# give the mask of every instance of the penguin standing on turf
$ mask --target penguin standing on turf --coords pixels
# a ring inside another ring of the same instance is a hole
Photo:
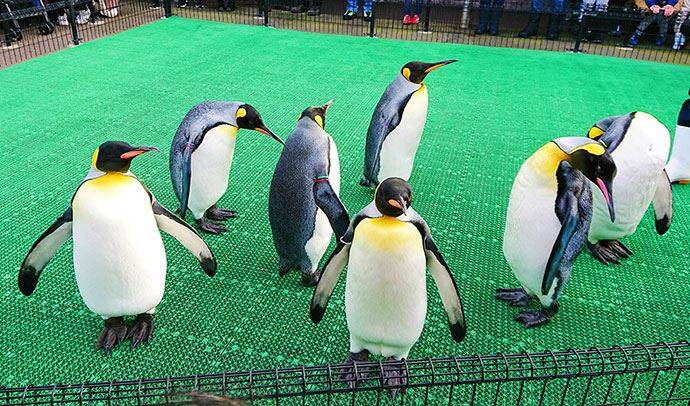
[[[624,115],[605,118],[596,123],[588,132],[588,136],[604,145],[616,164],[617,173],[610,196],[616,207],[616,218],[614,222],[609,219],[606,201],[597,193],[593,198],[594,208],[592,221],[589,231],[589,249],[593,256],[604,264],[614,263],[619,264],[621,259],[628,257],[633,253],[619,240],[634,233],[649,205],[653,203],[658,234],[662,235],[670,228],[672,215],[672,193],[670,181],[664,169],[669,154],[670,138],[667,128],[654,117],[644,112],[634,112]]]
[[[361,186],[373,188],[379,183],[379,179],[385,179],[389,177],[399,177],[407,181],[410,177],[415,157],[426,122],[428,105],[428,95],[427,88],[423,81],[430,72],[440,67],[456,62],[458,60],[447,60],[435,63],[415,62],[410,62],[404,65],[396,79],[388,86],[378,103],[372,116],[367,135],[364,168],[364,172],[360,182]]]
[[[18,281],[20,291],[27,296],[33,293],[43,269],[61,246],[71,237],[74,241],[73,252],[76,279],[80,294],[89,309],[103,318],[105,325],[97,341],[97,347],[108,353],[128,336],[132,339],[132,347],[151,339],[153,331],[153,314],[163,295],[166,275],[166,254],[158,228],[173,236],[197,258],[207,275],[212,276],[216,273],[216,261],[210,249],[192,228],[157,202],[153,195],[129,170],[132,159],[156,148],[150,147],[133,147],[127,143],[110,141],[103,144],[94,152],[90,171],[77,189],[67,210],[34,243],[20,268]],[[123,316],[136,316],[136,321],[130,328],[125,325]]]
[[[448,317],[451,334],[455,341],[462,342],[466,332],[465,320],[462,303],[454,278],[433,239],[429,228],[424,219],[411,208],[412,192],[408,183],[401,178],[388,178],[378,186],[373,202],[356,215],[344,237],[340,239],[326,266],[312,298],[310,314],[313,323],[319,323],[323,316],[329,299],[344,267],[348,266],[345,294],[345,309],[350,338],[350,355],[345,362],[347,366],[341,374],[353,387],[361,376],[357,376],[355,362],[368,360],[369,354],[379,354],[390,360],[399,360],[407,358],[409,351],[419,338],[423,328],[427,309],[426,268],[428,267],[436,284]],[[401,364],[399,368],[385,368],[382,380],[386,386],[400,387],[406,384],[405,368]]]
[[[690,99],[687,99],[683,104],[680,110],[678,117],[671,157],[666,168],[670,181],[674,183],[686,184],[690,183]]]
[[[270,137],[282,144],[282,140],[269,130],[264,124],[261,117],[253,106],[240,102],[207,101],[196,106],[189,111],[181,123],[173,140],[170,155],[170,169],[173,186],[179,201],[178,214],[184,219],[188,208],[192,213],[196,222],[203,231],[215,234],[219,234],[227,230],[223,224],[209,221],[223,221],[236,216],[236,212],[216,207],[216,203],[226,191],[235,147],[236,137],[239,129],[249,129],[257,131]]]
[[[302,273],[302,285],[313,286],[318,282],[319,274],[317,270],[319,262],[330,242],[334,230],[338,240],[345,234],[349,224],[349,215],[338,197],[340,186],[340,167],[336,146],[332,138],[325,130],[326,114],[333,101],[330,101],[323,106],[306,108],[301,114],[296,128],[289,137],[281,154],[272,179],[269,197],[269,216],[275,246],[279,259],[279,273],[281,277],[293,269],[299,269]]]
[[[547,323],[558,310],[558,300],[570,277],[573,262],[586,243],[588,230],[592,219],[592,193],[587,179],[591,180],[600,190],[607,204],[610,221],[615,221],[614,202],[612,198],[612,183],[616,173],[616,166],[611,156],[601,144],[583,137],[565,137],[548,143],[538,150],[523,164],[516,177],[511,191],[503,243],[503,249],[506,260],[522,287],[515,289],[498,289],[494,297],[508,302],[513,306],[527,306],[532,299],[538,299],[542,306],[542,310],[522,310],[515,319],[529,328]]]

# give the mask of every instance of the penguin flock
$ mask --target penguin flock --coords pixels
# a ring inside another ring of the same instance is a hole
[[[361,186],[374,189],[372,201],[351,218],[339,195],[341,183],[339,156],[333,137],[326,131],[327,113],[333,101],[303,110],[292,133],[284,141],[266,126],[257,109],[243,102],[206,101],[192,108],[183,119],[170,146],[170,174],[178,205],[176,214],[165,208],[130,170],[133,159],[158,148],[109,140],[93,152],[90,169],[61,216],[34,242],[19,269],[18,288],[26,296],[33,294],[42,271],[61,246],[72,237],[74,269],[79,292],[87,308],[102,317],[104,325],[95,343],[106,355],[128,338],[133,348],[153,338],[155,309],[164,295],[167,260],[159,229],[175,237],[199,262],[201,269],[211,278],[219,267],[214,255],[199,233],[184,220],[188,210],[202,233],[220,234],[226,231],[224,222],[238,214],[216,205],[226,191],[238,132],[241,128],[258,132],[283,145],[268,191],[268,214],[281,277],[293,270],[300,271],[303,286],[315,287],[308,315],[317,325],[323,318],[343,268],[347,267],[344,304],[351,345],[341,375],[353,387],[361,377],[355,365],[376,354],[390,360],[405,360],[422,333],[427,313],[426,269],[431,274],[446,313],[451,339],[461,343],[467,331],[461,295],[450,268],[432,237],[432,226],[412,208],[413,191],[409,181],[427,118],[428,94],[424,79],[432,71],[457,61],[453,59],[433,63],[407,62],[386,89],[373,112],[367,135]],[[670,133],[655,117],[641,111],[600,119],[584,136],[557,138],[536,150],[517,172],[509,198],[503,242],[503,254],[520,287],[496,289],[495,298],[520,308],[538,300],[541,308],[520,311],[514,319],[529,328],[549,323],[559,309],[559,300],[570,278],[575,258],[586,248],[599,262],[618,264],[633,253],[620,240],[634,233],[650,203],[654,206],[656,231],[662,236],[672,224],[672,183],[690,183],[690,98],[681,106],[671,160],[668,164]],[[408,382],[404,366],[383,368],[381,380],[395,393]],[[336,244],[320,272],[319,266],[335,234]]]

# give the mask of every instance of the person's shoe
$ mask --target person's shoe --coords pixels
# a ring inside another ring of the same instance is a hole
[[[304,12],[305,11],[304,6],[300,5],[298,6],[294,6],[290,8],[290,12],[294,14],[299,14]]]
[[[57,21],[59,26],[68,26],[69,24],[68,19],[66,14],[61,14],[63,15],[59,15]]]
[[[634,35],[630,38],[629,43],[630,46],[635,46],[639,45],[640,41],[639,42],[639,37],[638,37],[635,35]]]
[[[523,30],[518,33],[518,38],[528,38],[532,37],[536,35],[538,31],[541,14],[532,12],[534,13],[530,13],[527,25]]]
[[[3,42],[2,45],[2,49],[7,50],[11,50],[19,48],[19,45],[13,42],[7,43]]]
[[[343,15],[343,20],[352,20],[356,18],[356,12],[353,10],[349,9],[345,11],[345,12]]]
[[[411,24],[415,25],[419,23],[420,19],[419,15],[415,14],[414,14],[411,19]]]
[[[234,5],[230,5],[226,6],[225,10],[228,12],[232,12],[237,10],[237,7],[233,4]]]
[[[558,40],[560,31],[561,21],[561,15],[552,14],[549,19],[549,24],[548,24],[546,40]]]
[[[194,4],[194,8],[197,9],[204,9],[205,7],[206,6],[202,3],[198,2]]]
[[[489,35],[494,36],[498,36],[499,34],[499,32],[497,28],[491,28],[489,31]]]
[[[412,19],[410,15],[408,14],[406,14],[403,18],[403,23],[404,25],[408,25],[412,24]]]
[[[89,10],[82,10],[78,12],[76,19],[77,24],[81,25],[85,24],[89,21],[90,17],[91,14]]]
[[[222,5],[220,5],[217,7],[217,11],[219,12],[223,12],[226,11],[226,7]]]
[[[177,7],[182,8],[186,8],[188,5],[186,0],[184,1],[180,1],[177,3]]]
[[[475,30],[475,34],[478,35],[482,35],[484,34],[486,30],[486,26],[483,24],[479,23],[476,28]]]
[[[672,48],[674,50],[680,50],[684,44],[685,40],[685,39],[682,33],[676,33],[675,37],[674,38],[674,42]]]
[[[318,16],[320,13],[320,8],[316,6],[310,6],[307,12],[308,17],[309,16]]]
[[[655,43],[656,46],[663,46],[665,42],[665,36],[661,35],[656,38]]]
[[[367,22],[371,22],[372,20],[372,11],[370,10],[367,10],[363,11],[363,21]]]
[[[89,23],[90,23],[93,25],[100,25],[105,24],[105,21],[101,18],[97,16],[93,16],[93,17],[89,19]]]

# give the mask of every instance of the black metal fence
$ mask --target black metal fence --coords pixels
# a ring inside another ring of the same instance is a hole
[[[656,26],[649,27],[638,46],[631,46],[628,41],[642,17],[633,5],[618,2],[630,0],[609,0],[613,3],[605,10],[583,7],[578,0],[566,1],[567,6],[561,14],[544,13],[537,21],[531,7],[532,0],[506,0],[501,8],[487,0],[420,0],[419,21],[415,24],[403,24],[403,0],[389,0],[373,2],[371,18],[363,18],[361,0],[357,17],[349,20],[343,18],[347,0],[0,0],[0,24],[2,28],[0,55],[1,68],[27,59],[173,15],[231,23],[262,25],[285,29],[421,41],[446,42],[489,46],[576,52],[684,64],[690,64],[690,40],[686,48],[674,49],[674,20],[670,20],[665,44],[654,45],[658,30]],[[537,27],[535,35],[520,37],[530,26]],[[411,15],[415,12],[415,0],[411,0]]]
[[[246,401],[257,404],[371,405],[375,404],[490,405],[689,405],[690,398],[690,342],[680,342],[671,344],[635,345],[602,349],[574,350],[525,354],[480,355],[395,362],[366,362],[357,364],[357,372],[364,377],[352,389],[340,375],[341,365],[310,366],[247,372],[230,372],[205,375],[124,381],[0,389],[0,403],[13,404],[107,403],[111,404],[170,403],[212,403],[222,400]],[[403,368],[408,381],[394,399],[390,395],[391,387],[385,386],[381,376],[385,368]]]

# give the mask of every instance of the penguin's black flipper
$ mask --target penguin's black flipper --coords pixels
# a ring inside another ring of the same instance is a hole
[[[211,277],[216,275],[217,263],[213,253],[210,248],[201,238],[195,230],[180,218],[158,203],[152,195],[152,209],[159,229],[165,232],[173,237],[177,240],[198,259],[204,272]]]
[[[653,200],[653,204],[655,215],[655,224],[657,232],[660,235],[665,234],[671,226],[672,216],[672,193],[671,182],[664,168],[659,179]]]
[[[556,239],[546,266],[542,283],[541,290],[543,295],[547,295],[561,267],[561,262],[564,256],[577,227],[578,221],[578,201],[572,191],[567,190],[562,193],[559,189],[559,195],[556,202],[556,209],[558,217],[561,223],[561,229]]]
[[[40,275],[44,268],[52,258],[60,247],[72,236],[72,207],[70,206],[34,243],[29,251],[22,264],[19,272],[18,281],[18,285],[20,290],[24,295],[28,296],[32,294],[38,282]]]
[[[314,180],[313,191],[316,204],[326,215],[335,233],[337,242],[344,236],[348,229],[350,222],[348,213],[338,196],[333,189],[327,177],[321,177]]]
[[[349,259],[350,243],[345,243],[340,241],[324,266],[324,270],[314,292],[310,307],[310,318],[316,325],[321,321],[325,313],[328,302],[342,271],[347,264]]]

